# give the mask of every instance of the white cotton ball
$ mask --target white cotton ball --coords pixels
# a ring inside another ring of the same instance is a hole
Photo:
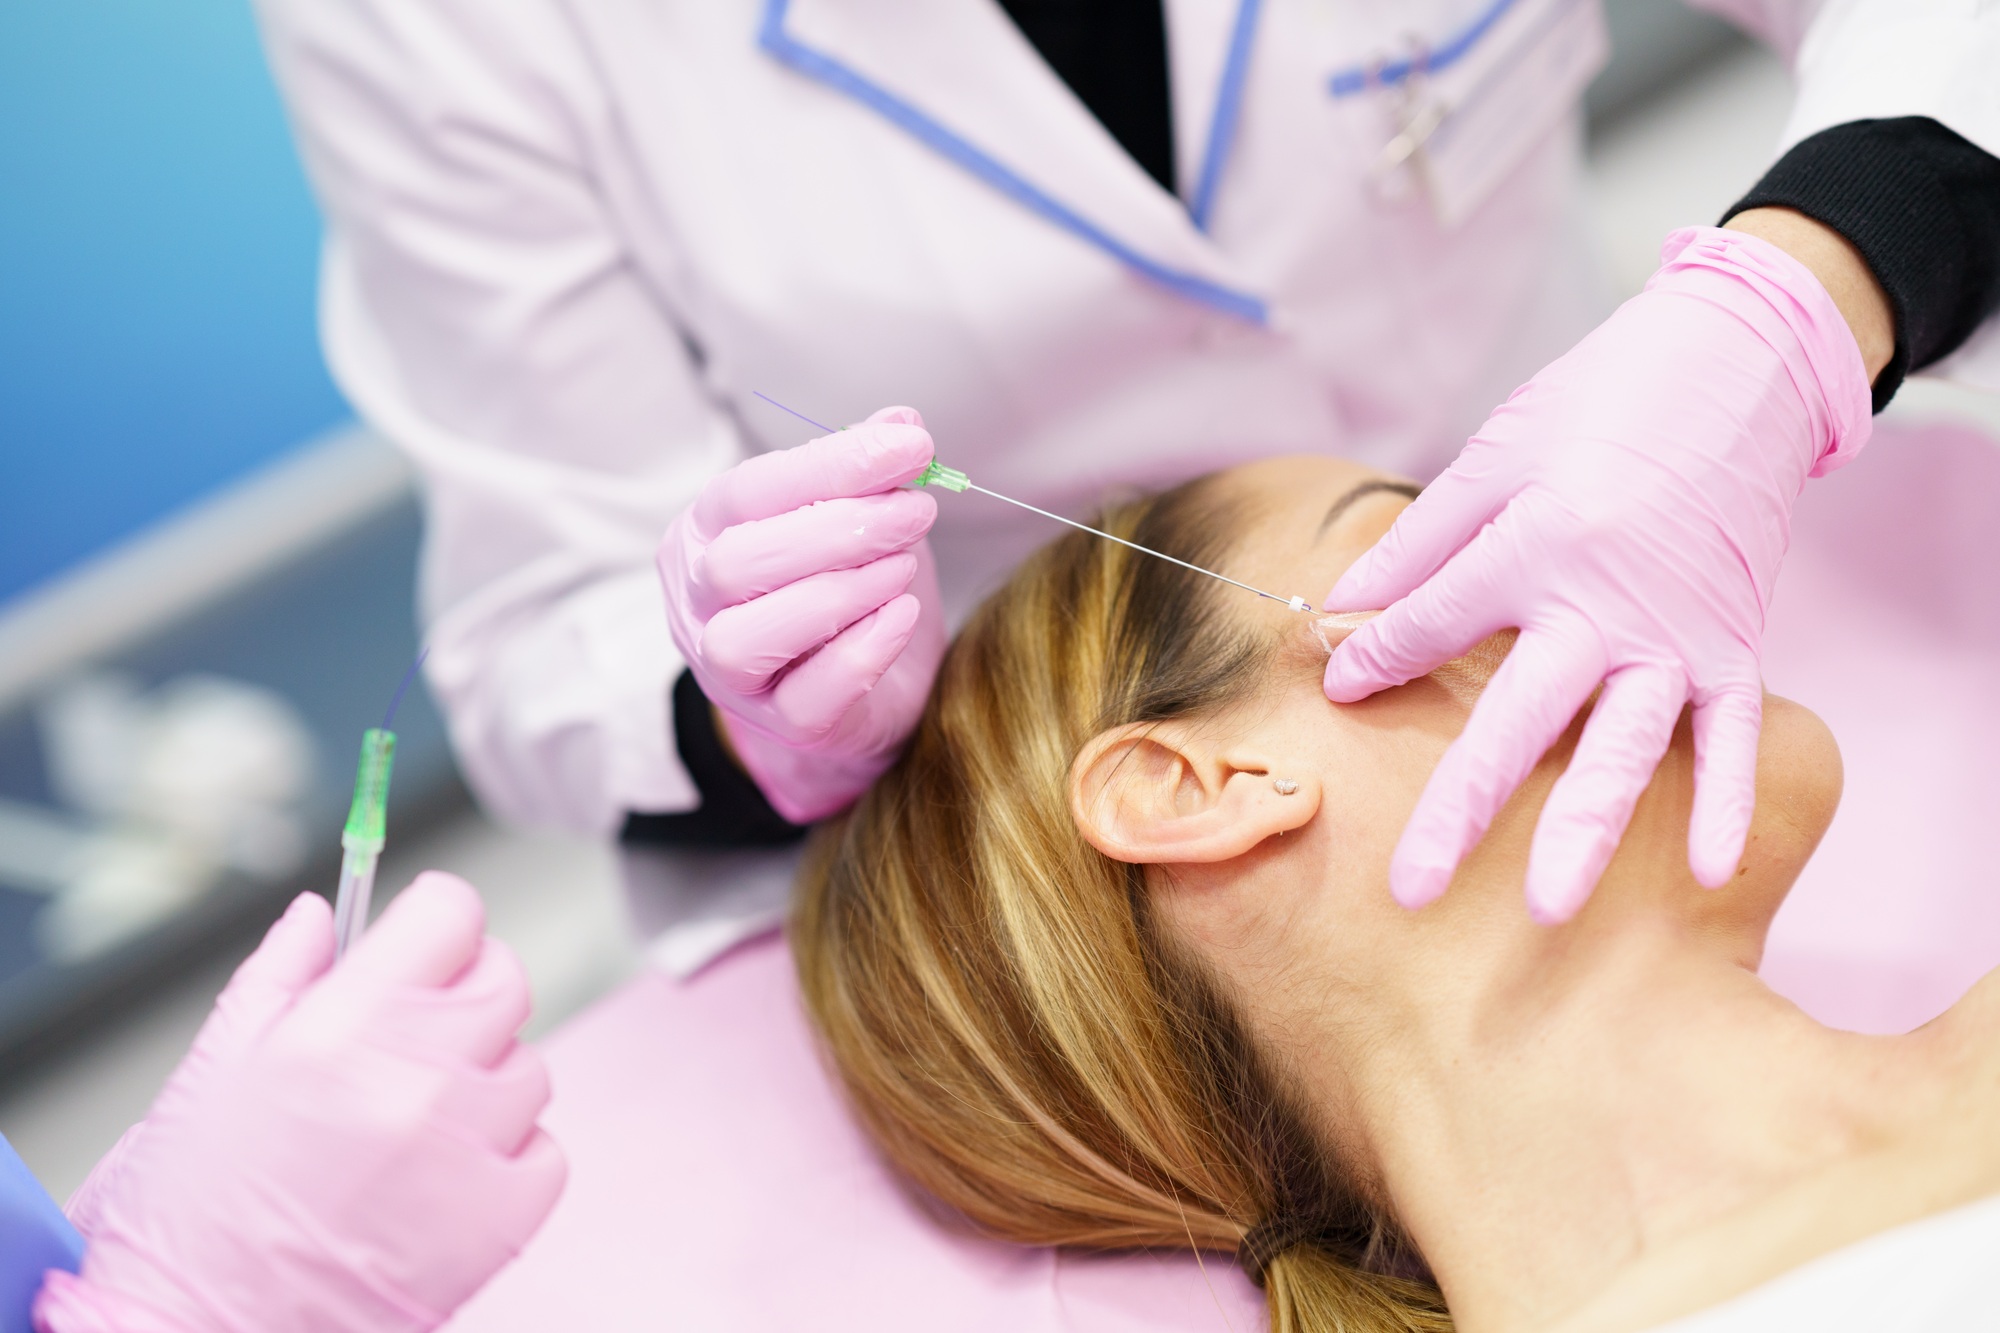
[[[310,788],[315,758],[312,737],[290,702],[269,690],[215,676],[189,674],[147,693],[129,676],[94,672],[70,681],[43,701],[39,716],[52,786],[66,804],[95,816],[95,829],[73,835],[75,844],[49,876],[52,899],[35,920],[37,940],[48,957],[69,962],[103,953],[158,926],[215,887],[229,868],[268,882],[283,879],[303,867],[310,847],[297,807]]]
[[[303,869],[310,853],[310,842],[303,822],[294,811],[245,806],[229,830],[227,843],[221,848],[222,857],[229,866],[253,878],[267,882],[283,880]]]
[[[154,710],[137,679],[121,673],[93,671],[70,678],[38,702],[36,714],[48,780],[58,800],[76,811],[102,817],[116,817],[124,812],[130,799],[140,756],[145,746]]]
[[[287,700],[267,690],[213,676],[186,676],[167,683],[156,692],[153,724],[140,759],[128,811],[131,816],[223,849],[245,848],[253,866],[295,868],[290,851],[274,857],[272,849],[292,835],[271,831],[307,791],[313,772],[313,739]]]

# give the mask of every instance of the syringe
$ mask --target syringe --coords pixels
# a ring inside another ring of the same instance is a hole
[[[343,855],[335,904],[334,926],[337,957],[353,944],[367,924],[377,863],[386,841],[386,808],[396,737],[382,727],[365,730],[350,813],[342,835]]]
[[[386,811],[396,740],[390,728],[402,700],[428,654],[427,647],[418,653],[396,690],[381,726],[364,732],[352,803],[342,837],[343,857],[335,901],[334,922],[336,958],[358,939],[368,923],[376,866],[386,840]]]
[[[1279,603],[1294,611],[1308,611],[1312,609],[1307,600],[1301,596],[1282,597],[1177,558],[974,484],[966,473],[946,466],[934,459],[912,484],[920,487],[937,486],[956,492],[971,490],[1195,572]],[[754,396],[829,434],[836,433],[834,429],[813,420],[760,392],[753,391]]]

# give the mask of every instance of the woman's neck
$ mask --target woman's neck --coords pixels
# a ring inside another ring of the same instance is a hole
[[[1556,932],[1486,968],[1455,976],[1413,981],[1410,1003],[1374,1006],[1392,1030],[1332,1038],[1320,1048],[1351,1112],[1396,1212],[1432,1265],[1464,1333],[1541,1329],[1600,1298],[1645,1260],[1895,1135],[1914,1107],[1909,1089],[1926,1082],[1925,1061],[1909,1045],[1831,1032],[1774,994],[1727,952],[1664,917],[1626,921],[1615,933],[1564,943]]]

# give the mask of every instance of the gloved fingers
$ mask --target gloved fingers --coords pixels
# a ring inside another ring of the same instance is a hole
[[[1538,821],[1525,879],[1529,914],[1542,924],[1558,924],[1572,918],[1588,899],[1617,848],[1636,805],[1667,750],[1687,693],[1686,675],[1677,669],[1649,665],[1623,668],[1610,676],[1565,773],[1556,783]]]
[[[1489,478],[1472,475],[1456,466],[1439,476],[1399,515],[1387,533],[1347,569],[1323,601],[1321,610],[1330,612],[1385,609],[1429,579],[1469,543],[1501,512],[1510,496],[1496,491]]]
[[[1508,611],[1495,586],[1508,529],[1498,526],[1488,527],[1437,574],[1351,633],[1331,654],[1323,680],[1325,695],[1334,702],[1353,703],[1384,689],[1406,683],[1469,651],[1472,647],[1510,623]]]
[[[487,1068],[508,1055],[520,1030],[532,1012],[531,988],[525,970],[512,948],[489,936],[481,942],[475,962],[448,985],[399,988],[387,998],[381,1032],[370,1035],[374,1044],[430,1064]]]
[[[938,513],[935,499],[924,491],[904,490],[881,495],[822,501],[769,518],[740,524],[725,530],[697,556],[692,573],[692,600],[695,613],[705,619],[727,606],[737,605],[823,571],[856,568],[910,547],[928,532]]]
[[[1427,784],[1391,860],[1390,883],[1394,899],[1407,908],[1423,907],[1444,894],[1460,861],[1484,834],[1497,813],[1564,730],[1604,675],[1603,646],[1589,626],[1524,631],[1473,709],[1464,731],[1446,752]]]
[[[816,737],[831,731],[861,699],[868,694],[899,657],[914,632],[922,611],[920,600],[907,592],[853,623],[787,673],[770,694],[771,708],[797,736]]]
[[[32,1327],[36,1333],[121,1333],[145,1327],[132,1315],[137,1314],[155,1329],[164,1327],[152,1311],[130,1309],[128,1301],[79,1275],[58,1268],[46,1272],[43,1284],[35,1294],[31,1312]]]
[[[719,611],[703,629],[700,646],[705,688],[711,683],[721,691],[750,696],[766,690],[781,670],[904,593],[920,569],[917,555],[905,550],[856,569],[828,571],[798,581],[748,602]]]
[[[553,1209],[567,1182],[568,1163],[559,1143],[545,1130],[536,1126],[512,1154],[498,1154],[463,1139],[441,1150],[439,1155],[456,1157],[467,1201],[453,1220],[460,1236],[459,1255],[485,1257],[502,1248],[509,1260],[533,1237]],[[430,1304],[447,1314],[461,1304],[500,1265],[494,1262],[484,1271],[454,1271],[458,1255],[437,1255],[447,1261],[397,1273],[412,1257],[415,1246],[402,1246],[403,1254],[383,1254],[384,1272],[403,1290],[412,1294],[428,1293]]]
[[[516,1254],[534,1235],[553,1210],[566,1185],[568,1166],[566,1158],[559,1145],[544,1129],[536,1128],[521,1148],[503,1165],[510,1186],[501,1222],[513,1237],[512,1248]]]
[[[444,992],[447,1002],[466,1016],[456,1033],[462,1044],[458,1049],[474,1063],[486,1068],[507,1056],[518,1033],[532,1014],[532,991],[527,972],[517,953],[503,942],[487,936],[473,966]]]
[[[332,908],[325,898],[307,891],[295,898],[268,931],[256,950],[238,967],[223,995],[237,994],[246,999],[255,994],[280,995],[288,1002],[332,965],[334,954]]]
[[[199,1079],[203,1070],[231,1059],[250,1045],[295,1003],[300,994],[331,967],[334,956],[331,909],[325,899],[311,892],[298,895],[269,930],[257,949],[238,966],[162,1096],[184,1094],[186,1086]]]
[[[931,437],[921,426],[884,421],[861,424],[788,450],[753,456],[710,481],[690,509],[695,535],[704,542],[714,540],[722,531],[737,524],[771,517],[820,501],[881,493],[911,480],[924,470],[935,453]]]
[[[924,422],[918,409],[905,405],[894,405],[878,409],[865,419],[865,424],[897,424],[924,428]]]
[[[545,1222],[563,1192],[568,1166],[557,1143],[538,1128],[514,1156],[503,1155],[466,1137],[432,1135],[422,1145],[423,1153],[372,1193],[391,1193],[416,1207],[379,1220],[379,1234],[370,1236],[367,1277],[370,1287],[394,1293],[398,1307],[410,1314],[392,1326],[426,1330],[442,1323],[524,1247]],[[373,1328],[387,1324],[306,1320],[299,1328]]]
[[[1692,718],[1695,748],[1695,788],[1689,835],[1690,869],[1699,883],[1714,890],[1725,886],[1738,874],[1755,808],[1757,752],[1761,728],[1762,686],[1751,684],[1722,691],[1697,704]]]
[[[493,1067],[459,1071],[446,1085],[432,1114],[436,1122],[502,1156],[514,1156],[524,1149],[551,1097],[551,1084],[545,1061],[533,1047],[515,1043]]]
[[[396,897],[348,954],[335,975],[417,986],[444,986],[463,974],[479,957],[484,936],[485,912],[477,891],[460,877],[439,871],[425,871]]]

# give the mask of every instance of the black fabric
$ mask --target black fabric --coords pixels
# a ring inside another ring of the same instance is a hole
[[[1163,5],[1162,0],[1000,0],[1003,7],[1049,65],[1141,167],[1170,193],[1176,190],[1172,120]]]
[[[776,812],[756,784],[734,763],[717,733],[712,707],[690,673],[684,670],[673,687],[674,726],[678,753],[703,797],[699,809],[678,813],[628,813],[619,841],[635,845],[706,847],[773,847],[793,844],[804,838],[809,826],[792,824]]]
[[[2000,160],[1929,117],[1852,121],[1818,133],[1793,147],[1726,216],[1770,205],[1793,209],[1840,233],[1860,252],[1886,293],[1895,314],[1895,355],[1874,384],[1875,411],[1886,406],[1909,371],[1920,369],[1955,350],[2000,303]]]

